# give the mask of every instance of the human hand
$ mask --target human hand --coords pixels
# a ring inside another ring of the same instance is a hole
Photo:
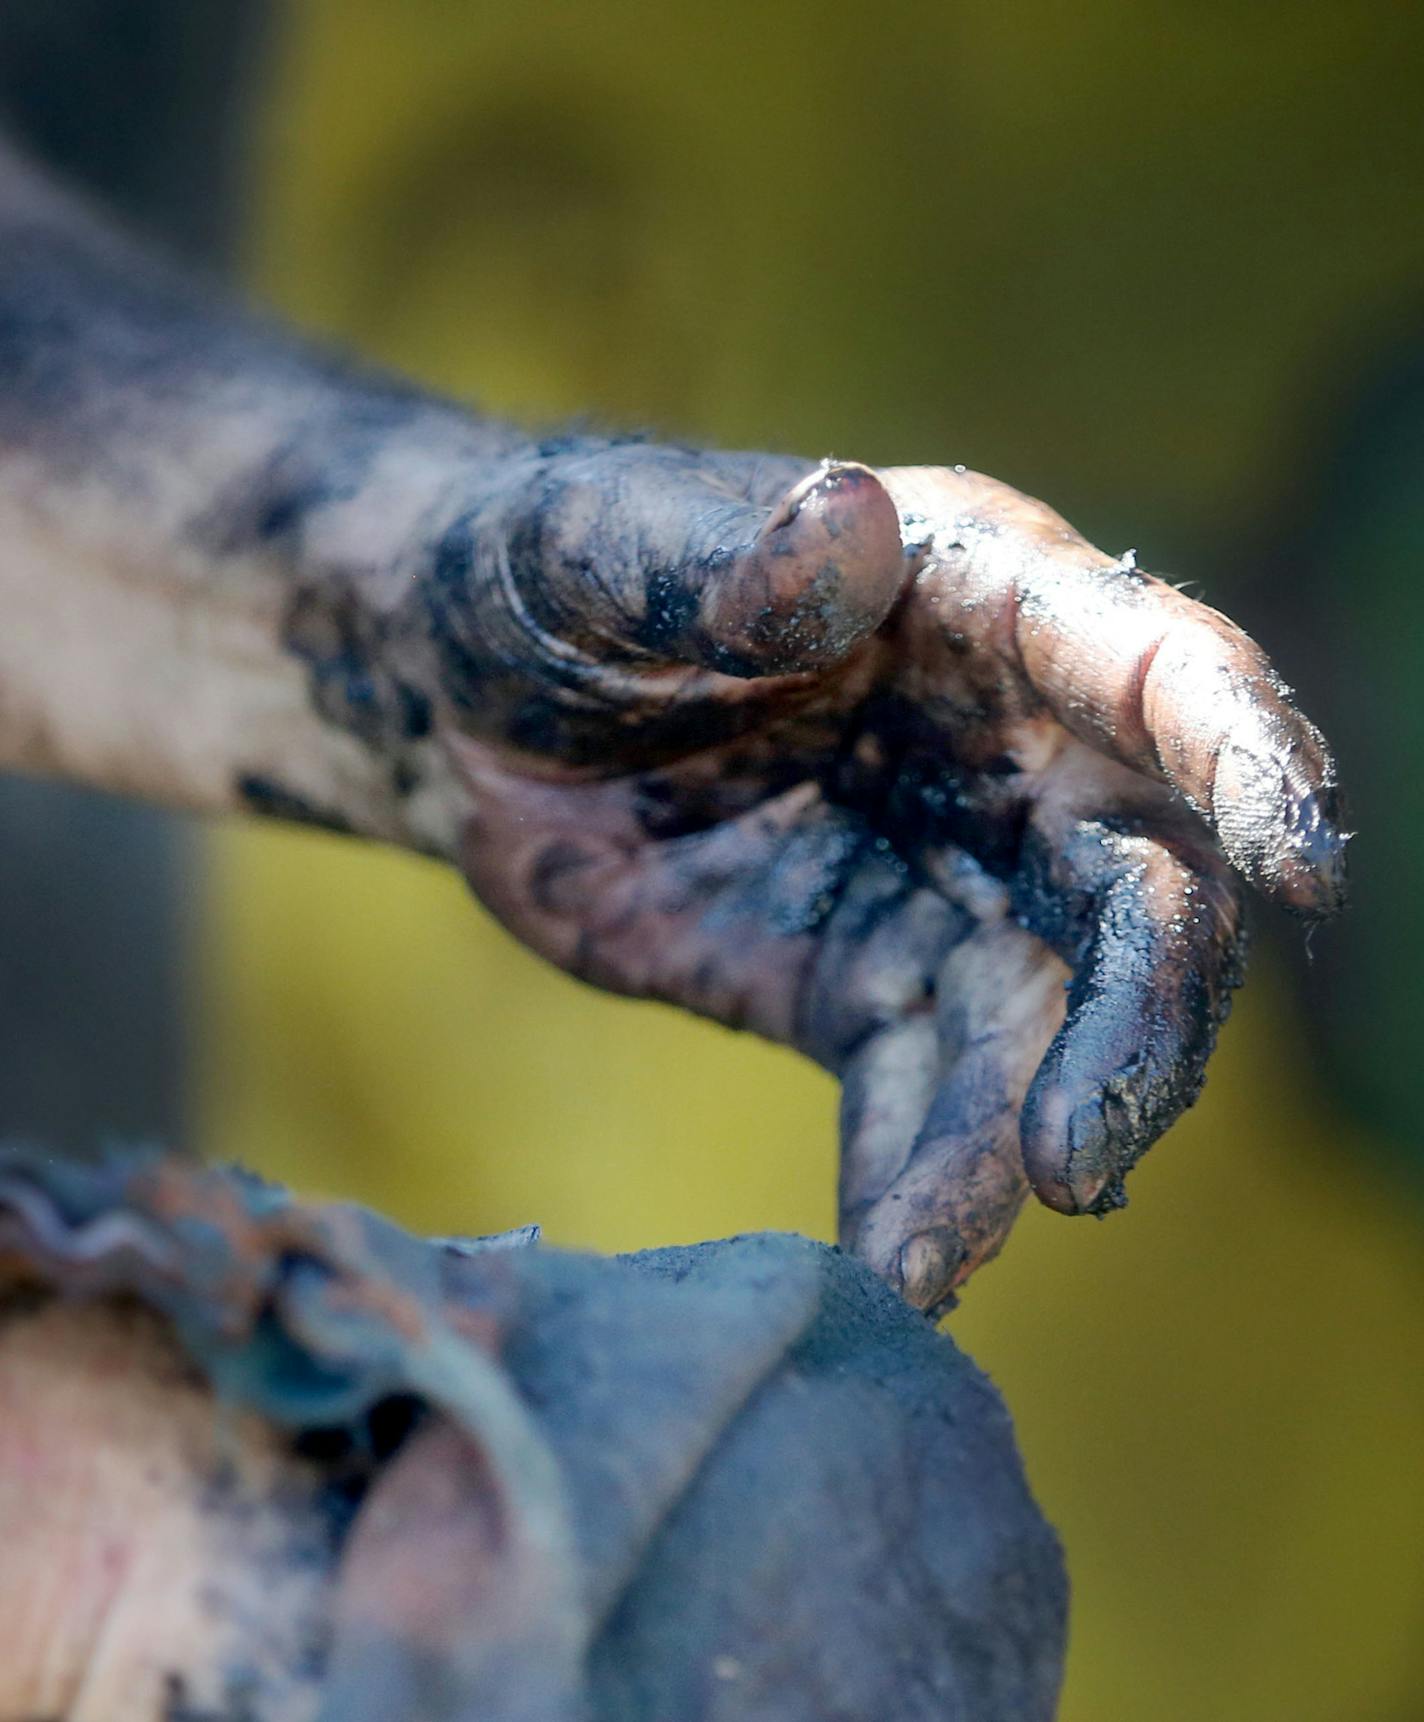
[[[1344,870],[1330,755],[1253,642],[1217,613],[1089,546],[1052,511],[995,481],[954,468],[886,472],[605,443],[555,449],[541,460],[491,537],[489,515],[445,540],[421,599],[442,666],[441,725],[473,798],[460,855],[474,889],[522,940],[604,989],[667,1000],[800,1048],[843,1082],[842,1236],[919,1307],[935,1308],[1000,1246],[1028,1188],[1062,1213],[1103,1212],[1123,1202],[1123,1175],[1193,1099],[1241,968],[1241,878],[1307,917],[1332,913],[1342,902]]]
[[[842,1235],[920,1307],[933,1307],[998,1246],[1028,1186],[1063,1212],[1103,1211],[1121,1201],[1123,1173],[1193,1098],[1240,965],[1240,878],[1306,914],[1330,913],[1344,892],[1332,762],[1255,645],[1217,614],[1093,549],[1044,506],[961,468],[885,471],[575,437],[543,443],[316,351],[278,328],[246,320],[143,256],[0,151],[0,317],[15,355],[0,430],[0,579],[8,625],[0,634],[0,764],[215,812],[238,808],[317,822],[459,859],[478,893],[530,945],[596,985],[670,1001],[800,1048],[843,1082]]]

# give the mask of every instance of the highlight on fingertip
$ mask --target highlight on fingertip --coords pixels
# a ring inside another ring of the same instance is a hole
[[[1310,919],[1326,919],[1340,912],[1348,901],[1348,844],[1353,834],[1342,829],[1340,795],[1332,784],[1293,800],[1287,812],[1283,854],[1280,862],[1278,894],[1284,905],[1297,914]]]
[[[751,544],[706,578],[701,595],[697,627],[723,655],[713,666],[743,674],[781,674],[813,670],[837,662],[885,621],[908,580],[897,508],[875,474],[867,467],[850,462],[823,464],[789,489],[773,507]]]

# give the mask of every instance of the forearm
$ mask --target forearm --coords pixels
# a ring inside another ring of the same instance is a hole
[[[347,367],[284,332],[246,317],[140,255],[6,152],[0,158],[0,766],[62,776],[206,812],[262,805],[427,848],[449,850],[452,807],[421,702],[384,687],[360,646],[395,611],[449,519],[494,502],[509,470],[526,459],[523,439],[402,384]]]

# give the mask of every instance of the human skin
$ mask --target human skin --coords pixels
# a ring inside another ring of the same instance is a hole
[[[1254,643],[1217,613],[1088,544],[1046,506],[962,467],[893,468],[673,447],[591,434],[535,438],[354,366],[243,314],[142,255],[12,158],[0,183],[0,762],[185,807],[301,818],[416,848],[459,864],[482,900],[533,949],[600,987],[668,1001],[798,1048],[842,1081],[841,1235],[917,1307],[936,1310],[1000,1246],[1028,1190],[1062,1213],[1102,1213],[1122,1203],[1125,1173],[1193,1098],[1241,969],[1243,880],[1307,917],[1332,913],[1344,898],[1344,857],[1331,756]]]

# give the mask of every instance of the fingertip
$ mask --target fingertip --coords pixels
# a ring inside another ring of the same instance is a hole
[[[1021,1142],[1025,1172],[1038,1201],[1055,1211],[1069,1216],[1088,1212],[1117,1171],[1101,1104],[1095,1095],[1078,1096],[1062,1079],[1062,1050],[1057,1042],[1029,1089],[1021,1117]]]
[[[909,571],[896,505],[875,473],[859,463],[828,462],[790,489],[777,504],[758,537],[754,553],[761,566],[769,569],[768,581],[778,602],[768,646],[784,668],[812,668],[837,659],[884,622],[905,586]]]
[[[941,1309],[952,1299],[953,1289],[966,1275],[970,1264],[968,1247],[956,1232],[945,1226],[937,1226],[915,1234],[901,1245],[890,1278],[892,1283],[910,1305],[927,1313]]]
[[[1212,798],[1213,818],[1223,849],[1232,865],[1264,893],[1295,914],[1310,920],[1330,918],[1344,908],[1348,896],[1347,833],[1342,828],[1341,796],[1333,780],[1333,766],[1321,743],[1309,753],[1298,746],[1285,756],[1231,740],[1221,748]]]
[[[1342,909],[1347,896],[1345,850],[1335,763],[1325,737],[1302,713],[1259,645],[1227,618],[1159,587],[1154,596],[1171,621],[1143,676],[1140,701],[1144,727],[1152,739],[1155,764],[1193,809],[1205,817],[1235,869],[1266,895],[1304,918],[1327,917]]]
[[[1242,975],[1244,943],[1237,896],[1219,860],[1213,873],[1196,873],[1170,850],[1138,841],[1138,867],[1124,870],[1105,889],[1095,912],[1096,926],[1070,990],[1068,1015],[1033,1078],[1019,1121],[1025,1175],[1039,1200],[1058,1213],[1102,1215],[1123,1204],[1122,1181],[1144,1154],[1197,1099],[1204,1081],[1206,1066]]]
[[[1329,918],[1340,912],[1348,901],[1348,833],[1341,829],[1339,794],[1333,785],[1291,800],[1287,809],[1284,844],[1275,895],[1291,911],[1311,920]]]
[[[857,529],[863,530],[876,514],[881,515],[880,526],[889,524],[898,543],[899,533],[898,511],[877,474],[863,463],[827,460],[789,487],[774,504],[758,536],[764,539],[799,521],[802,526],[821,521],[831,541]]]
[[[826,463],[784,492],[747,549],[730,560],[705,587],[698,625],[722,650],[719,667],[743,674],[777,674],[813,670],[838,661],[886,620],[909,579],[910,565],[902,541],[897,508],[875,473],[858,463]]]
[[[969,1278],[980,1259],[953,1224],[942,1221],[927,1223],[906,1237],[891,1214],[881,1209],[860,1216],[857,1222],[842,1224],[841,1245],[860,1259],[912,1307],[934,1317],[955,1306],[957,1289]]]

